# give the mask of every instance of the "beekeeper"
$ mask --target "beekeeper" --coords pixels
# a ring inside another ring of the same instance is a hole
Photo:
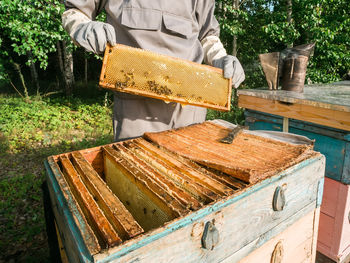
[[[65,0],[66,11],[62,15],[63,26],[75,43],[89,51],[102,55],[108,42],[113,46],[117,43],[148,50],[200,63],[204,60],[205,63],[223,69],[225,78],[232,78],[233,85],[237,88],[245,78],[244,70],[237,58],[227,54],[219,38],[219,25],[214,15],[215,0],[210,0],[104,0]],[[185,126],[195,123],[204,122],[206,115],[206,109],[194,106],[183,106],[177,103],[166,103],[160,100],[116,92],[114,96],[113,124],[114,130],[114,137],[116,141],[141,136],[144,132],[161,131]],[[106,23],[94,21],[96,17],[104,8],[107,17]]]

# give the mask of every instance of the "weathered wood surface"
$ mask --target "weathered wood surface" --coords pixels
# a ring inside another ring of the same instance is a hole
[[[68,185],[63,176],[53,157],[49,157],[45,163],[45,167],[47,171],[47,183],[49,190],[52,207],[61,238],[67,249],[67,255],[71,262],[92,262],[92,255],[98,253],[101,249],[97,239],[86,220],[76,201],[70,191]]]
[[[101,246],[104,247],[110,247],[121,243],[122,241],[96,202],[91,194],[88,190],[70,161],[66,156],[63,155],[59,158],[62,165],[62,171],[67,181],[74,196],[93,230],[97,237]]]
[[[321,209],[319,205],[317,205],[317,209],[315,210],[314,221],[313,227],[314,227],[313,237],[312,250],[312,262],[315,262],[317,253],[317,247],[318,235],[319,227],[320,211]],[[322,187],[323,189],[324,184],[324,180],[323,179]],[[322,196],[320,198],[322,201]],[[322,189],[322,193],[323,195],[323,191]]]
[[[177,187],[175,183],[169,179],[167,175],[158,170],[154,166],[147,163],[147,160],[139,158],[134,152],[120,144],[119,147],[125,150],[121,154],[128,159],[133,162],[136,166],[141,167],[144,172],[151,176],[153,180],[169,193],[173,197],[178,199],[184,206],[192,210],[192,209],[196,210],[202,207],[203,203],[193,197],[187,192],[183,190],[184,186],[182,184],[181,188]]]
[[[124,204],[144,230],[147,231],[163,224],[181,215],[185,215],[189,212],[180,202],[172,197],[149,177],[125,159],[114,149],[110,146],[104,146],[105,162],[105,167],[106,183]]]
[[[328,84],[326,85],[305,85],[303,93],[299,93],[290,91],[280,90],[238,90],[238,96],[243,95],[261,98],[269,100],[274,100],[289,103],[308,105],[313,107],[320,108],[330,109],[338,111],[342,111],[350,113],[350,84]]]
[[[129,239],[139,234],[143,233],[143,229],[142,229],[122,203],[113,193],[106,184],[100,177],[90,164],[83,156],[80,152],[72,152],[72,161],[81,178],[88,189],[101,209],[102,209],[104,214],[117,232],[120,237],[124,240]]]
[[[243,94],[239,96],[239,100],[238,104],[240,108],[241,107],[264,112],[281,116],[301,120],[306,121],[339,129],[350,131],[350,112],[342,111],[331,109],[312,106],[313,105],[294,103],[285,103],[280,101],[251,96]]]
[[[177,160],[164,152],[165,156],[160,156],[156,151],[155,147],[144,148],[147,143],[140,140],[136,140],[136,144],[131,144],[131,150],[148,162],[170,180],[175,183],[178,187],[183,189],[189,193],[199,201],[207,204],[208,203],[218,199],[222,196],[233,193],[232,189],[208,177],[203,174],[183,165]]]
[[[58,229],[57,224],[58,223],[54,222],[58,244],[59,253],[61,258],[61,263],[69,263],[69,260],[66,253],[66,249],[64,245],[63,244],[61,237],[60,231]]]
[[[270,259],[278,243],[282,247],[281,258],[283,263],[314,263],[314,256],[317,250],[313,247],[313,243],[317,243],[314,239],[314,232],[317,233],[317,229],[314,224],[315,218],[318,222],[317,211],[311,211],[290,226],[275,237],[270,240],[243,259],[238,262],[241,263],[251,263],[255,262],[264,263],[268,263],[275,262]],[[234,255],[221,262],[224,263],[234,262]]]
[[[97,262],[131,262],[135,261],[146,262],[219,262],[257,239],[261,240],[242,253],[238,254],[234,261],[240,260],[259,247],[297,220],[315,209],[319,181],[324,177],[324,156],[317,156],[292,167],[278,175],[272,177],[233,195],[233,196],[195,212],[183,218],[178,219],[141,237],[129,241],[122,246],[109,249],[107,253],[102,253],[94,257]],[[209,251],[201,247],[201,238],[205,222],[213,220],[219,232],[220,238],[219,244],[213,250]],[[272,208],[272,200],[276,186],[286,185],[286,205],[283,211],[275,212]]]
[[[350,184],[350,131],[346,131],[298,120],[292,119],[289,123],[289,129],[291,133],[306,136],[315,141],[314,147],[315,151],[318,151],[325,155],[327,160],[326,165],[326,176],[333,179],[341,182],[345,184]],[[282,131],[282,117],[261,112],[249,110],[245,110],[245,115],[246,123],[252,131],[257,130],[273,130]]]
[[[155,133],[145,133],[144,137],[149,140],[174,153],[180,155],[203,165],[228,174],[234,177],[249,183],[254,183],[291,166],[296,163],[308,158],[313,154],[309,145],[294,145],[253,135],[243,132],[236,138],[232,144],[224,144],[219,141],[230,133],[230,130],[212,122],[205,122],[183,128]]]
[[[320,224],[317,248],[318,251],[337,262],[342,262],[350,253],[350,185],[345,185],[332,179],[326,178],[325,181],[324,194],[323,203],[321,207]]]
[[[185,174],[195,182],[197,182],[214,192],[218,195],[225,196],[231,195],[234,192],[231,188],[210,177],[206,176],[206,174],[201,173],[200,170],[195,169],[190,165],[190,161],[186,161],[183,159],[179,159],[177,155],[175,155],[159,150],[156,146],[151,144],[144,140],[138,139],[134,141],[138,147],[138,148],[142,148],[144,153],[148,152],[153,154],[153,156],[157,156],[159,161],[163,163],[165,166],[168,165],[170,170],[172,166],[173,167]]]

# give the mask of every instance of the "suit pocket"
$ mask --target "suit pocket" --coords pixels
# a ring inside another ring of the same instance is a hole
[[[187,38],[191,35],[192,31],[192,23],[191,21],[179,16],[167,13],[163,13],[163,19],[165,28],[169,31],[176,34]]]
[[[121,24],[127,27],[135,29],[148,30],[160,30],[162,21],[162,13],[161,11],[152,9],[134,8],[126,7],[128,8],[123,8],[122,13]]]

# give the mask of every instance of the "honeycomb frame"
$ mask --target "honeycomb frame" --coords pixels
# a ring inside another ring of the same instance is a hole
[[[217,68],[169,56],[158,54],[154,52],[118,44],[115,46],[107,45],[104,56],[99,85],[104,88],[116,91],[163,100],[169,102],[177,102],[186,105],[193,105],[223,111],[230,111],[232,88],[232,79],[224,79],[222,69]],[[117,59],[123,57],[125,59]]]

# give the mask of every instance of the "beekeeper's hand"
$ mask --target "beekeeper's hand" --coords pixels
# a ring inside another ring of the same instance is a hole
[[[203,48],[204,54],[204,62],[215,67],[223,69],[225,78],[232,78],[232,83],[236,89],[244,81],[245,77],[244,71],[239,61],[235,56],[227,55],[226,51],[221,42],[218,36],[211,35],[204,38],[201,42]]]
[[[71,37],[75,43],[84,48],[88,51],[93,52],[96,54],[102,54],[106,47],[107,43],[111,44],[113,47],[116,43],[116,34],[115,30],[112,25],[102,22],[96,21],[92,21],[83,13],[77,9],[69,9],[63,13],[62,18],[62,24]]]
[[[214,59],[211,64],[215,67],[223,69],[224,77],[225,78],[230,79],[228,78],[232,78],[232,83],[236,89],[237,88],[238,88],[241,83],[245,80],[245,74],[242,66],[237,57],[229,55],[227,55],[219,59]]]

